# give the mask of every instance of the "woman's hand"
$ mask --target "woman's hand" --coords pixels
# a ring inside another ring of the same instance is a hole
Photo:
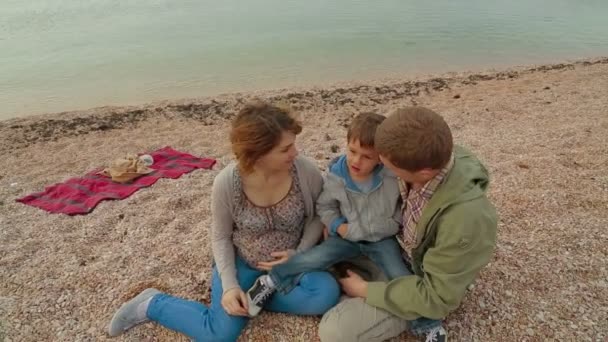
[[[224,293],[221,300],[221,304],[224,309],[229,315],[236,316],[248,316],[248,303],[246,295],[241,289],[237,287],[229,290]]]
[[[263,262],[259,262],[257,263],[257,267],[262,270],[269,271],[271,270],[273,266],[284,263],[289,259],[289,251],[285,251],[273,252],[272,251],[271,256],[277,258],[273,261]]]

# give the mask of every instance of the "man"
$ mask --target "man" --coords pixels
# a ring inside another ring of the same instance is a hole
[[[351,298],[343,301],[324,315],[319,332],[322,341],[382,341],[398,335],[409,328],[416,334],[426,334],[428,341],[447,341],[447,333],[442,326],[427,332],[425,327],[411,324],[416,318],[442,319],[459,306],[468,287],[491,258],[495,247],[497,220],[495,209],[486,196],[489,180],[487,171],[475,156],[462,147],[454,146],[450,128],[441,116],[430,110],[419,106],[396,110],[377,129],[375,143],[381,160],[400,180],[401,195],[403,199],[403,229],[397,235],[403,250],[403,257],[413,273],[390,281],[366,281],[355,273],[349,271],[348,276],[340,280],[343,289]]]

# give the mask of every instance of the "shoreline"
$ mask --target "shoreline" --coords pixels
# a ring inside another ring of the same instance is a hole
[[[221,94],[216,96],[176,100],[163,100],[135,106],[105,106],[81,110],[43,114],[0,120],[0,144],[5,145],[8,137],[14,141],[15,147],[24,146],[37,142],[55,140],[61,137],[76,136],[95,131],[109,131],[151,119],[163,118],[170,119],[181,118],[198,120],[209,124],[215,120],[227,119],[233,115],[238,105],[257,97],[288,104],[298,111],[311,109],[310,101],[325,101],[329,105],[342,105],[353,103],[351,97],[366,96],[372,101],[378,104],[401,97],[413,99],[423,92],[441,91],[455,84],[471,85],[490,80],[514,79],[526,74],[584,67],[599,64],[608,64],[608,57],[597,57],[571,61],[562,63],[511,67],[501,70],[492,69],[480,72],[468,71],[423,76],[412,79],[383,79],[361,82],[343,82],[324,87],[299,87]]]
[[[405,66],[401,68],[396,67],[373,71],[367,71],[346,76],[334,77],[328,75],[312,79],[304,78],[288,81],[279,80],[275,82],[267,80],[261,83],[254,85],[250,83],[229,85],[224,84],[208,87],[201,84],[199,89],[187,88],[180,91],[173,89],[167,89],[163,92],[157,91],[154,96],[145,95],[134,93],[130,96],[116,98],[108,97],[102,92],[91,98],[88,93],[57,94],[58,98],[46,103],[47,99],[31,97],[16,102],[23,102],[22,106],[13,107],[17,103],[12,103],[14,99],[7,98],[6,112],[0,112],[0,121],[26,117],[62,113],[87,111],[94,108],[105,107],[119,108],[124,107],[139,107],[166,102],[184,102],[216,98],[233,94],[268,93],[284,90],[300,92],[312,89],[326,89],[340,87],[349,87],[354,84],[363,85],[378,83],[397,83],[403,80],[427,79],[434,77],[447,77],[455,75],[526,69],[563,63],[568,64],[585,61],[593,61],[599,58],[608,57],[605,51],[596,51],[595,53],[577,54],[539,58],[530,57],[526,60],[508,60],[477,64],[473,63],[461,63],[454,65],[444,64],[432,66],[421,65],[415,68]],[[145,81],[139,84],[145,87]],[[105,95],[106,99],[102,100]]]
[[[409,79],[336,85],[330,88],[287,89],[234,94],[191,100],[162,102],[132,107],[108,107],[0,121],[0,157],[5,162],[0,171],[0,284],[0,340],[21,341],[188,341],[185,337],[153,324],[145,324],[111,340],[105,331],[113,313],[124,301],[150,285],[180,297],[209,304],[212,260],[209,228],[212,224],[210,208],[212,182],[221,168],[233,159],[228,143],[229,121],[245,100],[255,97],[289,104],[301,114],[304,128],[297,141],[300,154],[310,157],[322,169],[344,149],[345,127],[353,115],[366,110],[386,114],[400,106],[418,105],[428,107],[443,115],[450,126],[456,143],[467,147],[483,161],[491,176],[489,195],[499,214],[498,239],[495,254],[459,307],[445,321],[451,341],[484,341],[605,340],[608,336],[608,270],[606,263],[608,200],[608,57],[593,60],[493,71],[450,74]],[[127,153],[149,152],[164,146],[219,161],[217,169],[195,171],[176,179],[163,179],[123,200],[101,202],[90,214],[78,216],[54,215],[14,200],[99,167]],[[248,324],[239,341],[316,341],[319,318],[264,312]],[[407,332],[392,341],[420,341]]]

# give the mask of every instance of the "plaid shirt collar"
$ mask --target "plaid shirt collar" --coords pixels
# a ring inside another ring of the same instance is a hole
[[[411,189],[407,183],[400,179],[399,178],[399,183],[402,190],[401,193],[404,201],[407,200],[410,191],[412,191],[417,195],[422,197],[428,202],[432,196],[436,191],[438,187],[442,184],[445,178],[452,168],[454,164],[454,155],[452,154],[448,163],[445,167],[441,169],[437,175],[430,180],[421,188],[417,190]]]

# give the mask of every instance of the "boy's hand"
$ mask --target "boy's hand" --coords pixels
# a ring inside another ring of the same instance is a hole
[[[338,235],[343,238],[345,237],[348,231],[348,224],[344,223],[338,227],[337,232]]]
[[[323,240],[327,240],[327,239],[329,236],[329,231],[327,227],[328,226],[324,226],[323,231]]]

